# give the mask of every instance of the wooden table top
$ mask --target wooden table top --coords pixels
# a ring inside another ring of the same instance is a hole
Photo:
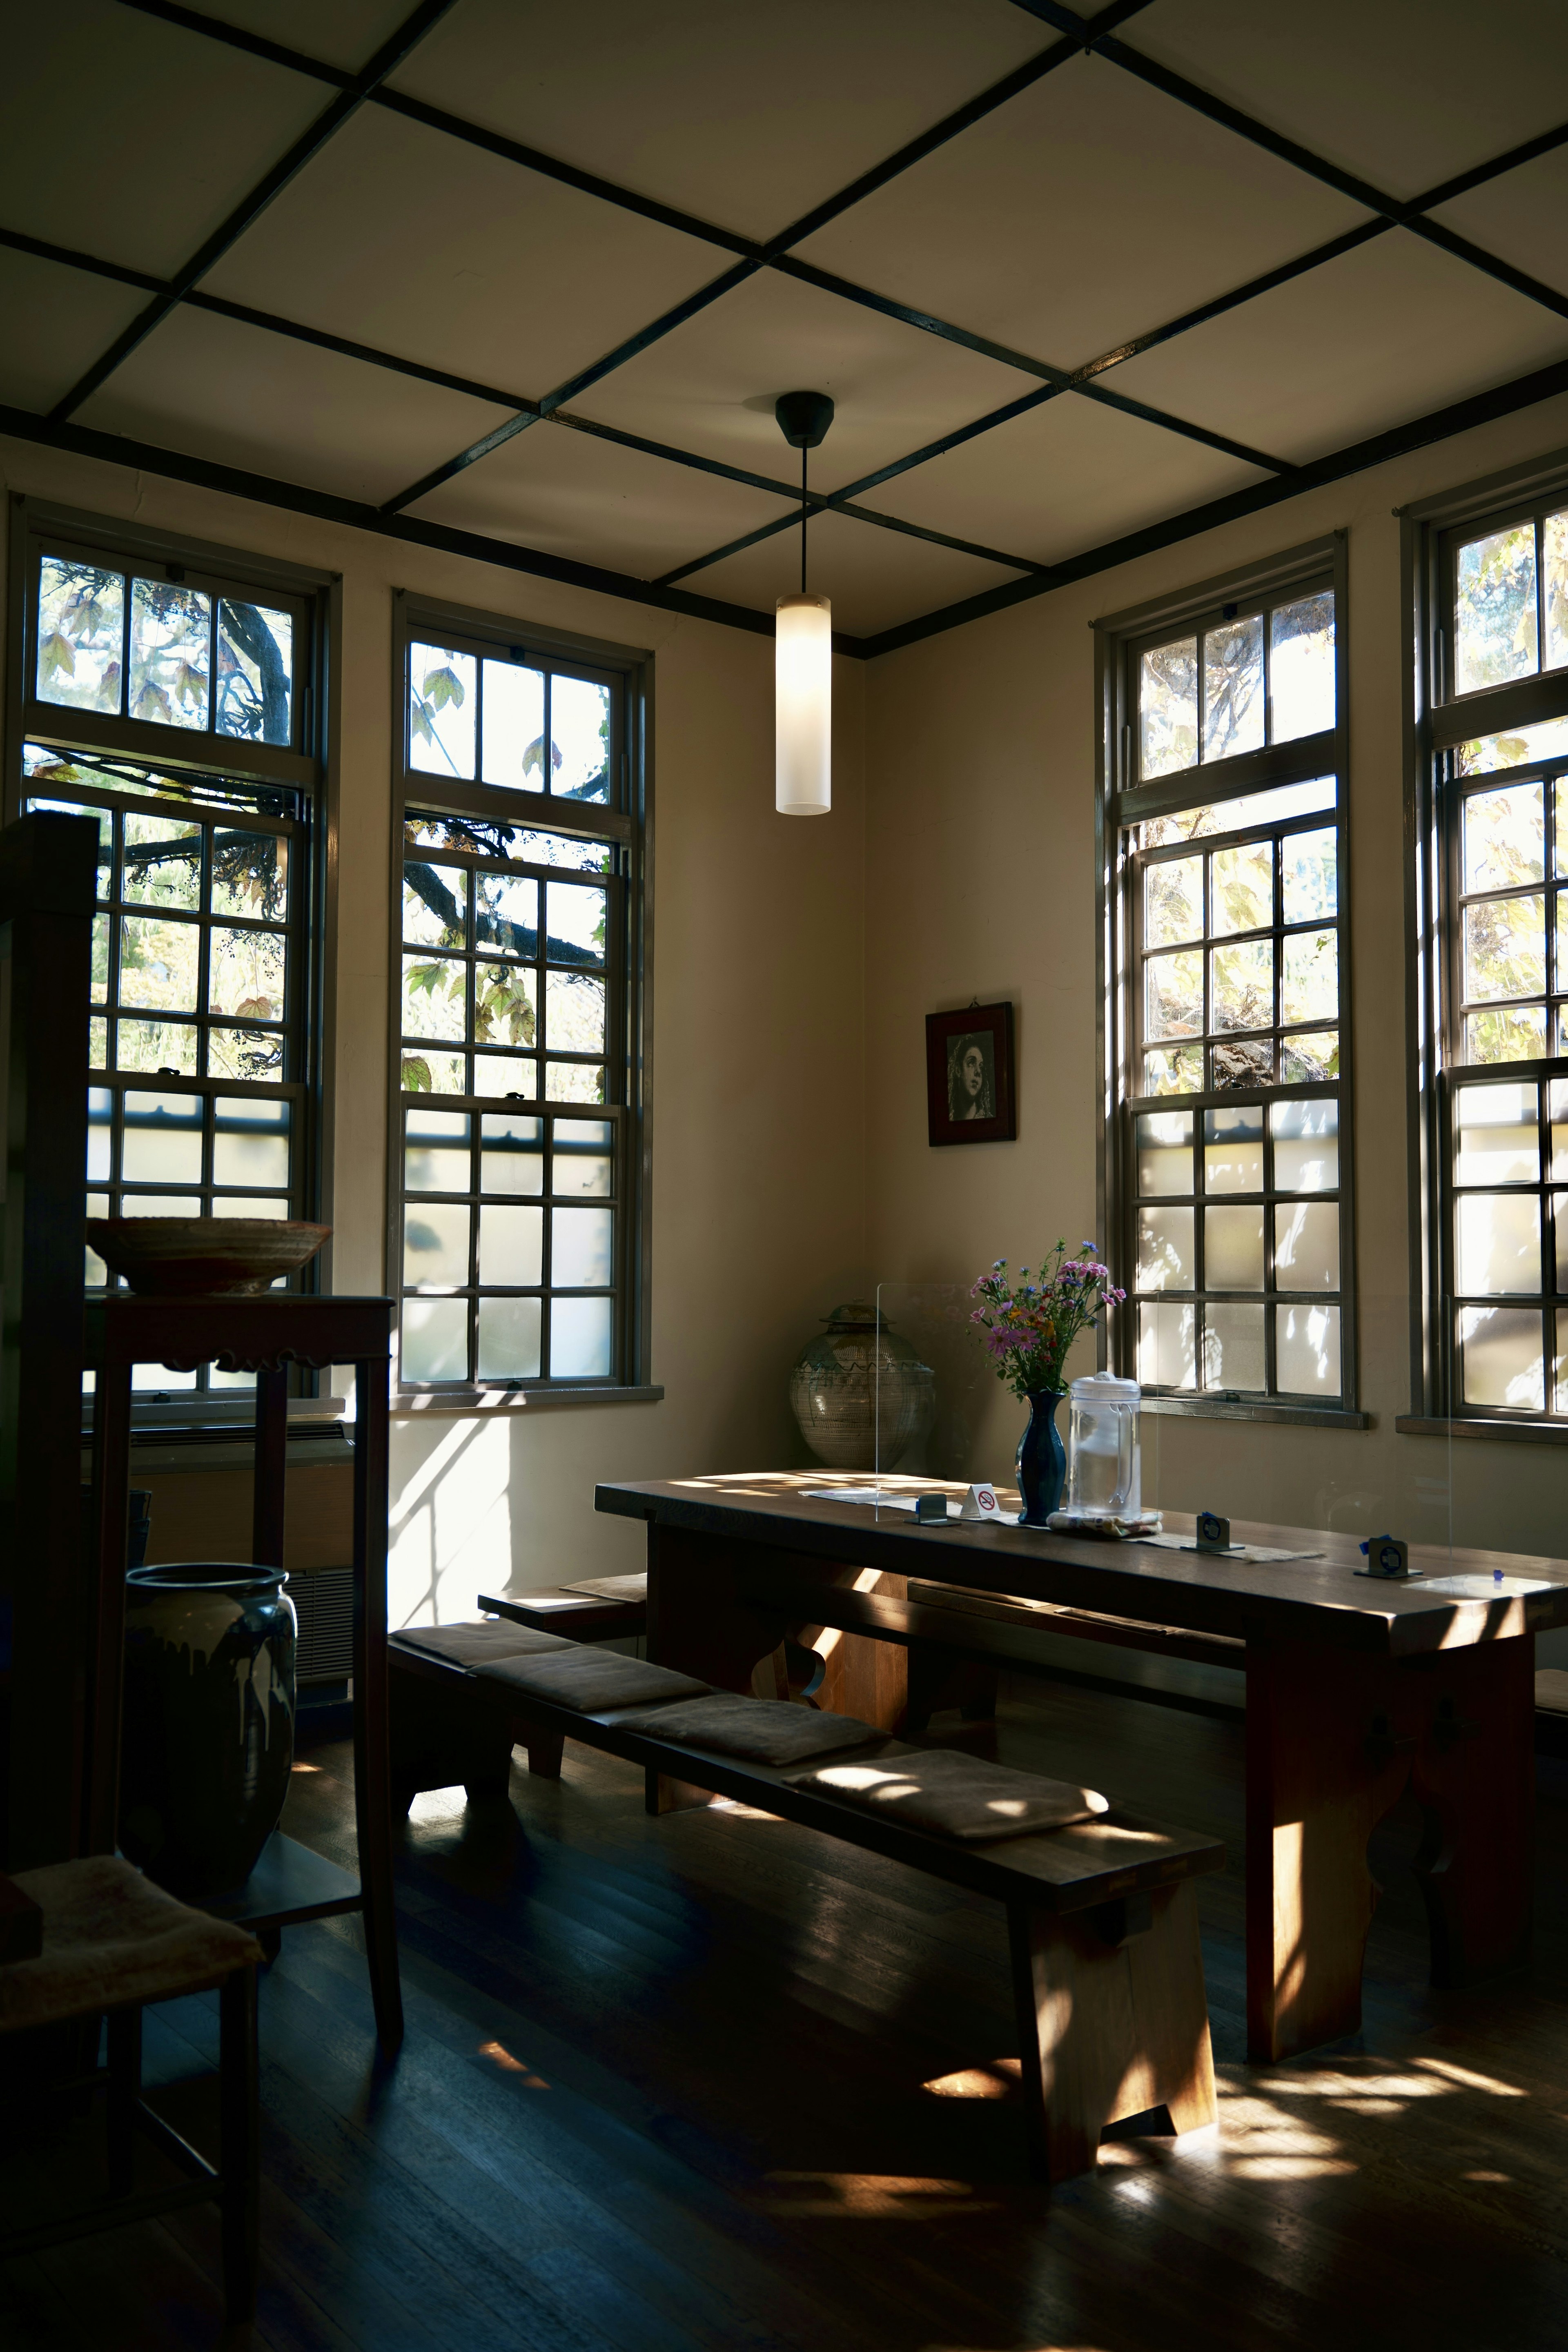
[[[975,1590],[1082,1608],[1112,1616],[1255,1640],[1307,1639],[1399,1656],[1537,1633],[1568,1622],[1568,1560],[1458,1548],[1411,1545],[1412,1581],[1392,1582],[1353,1575],[1364,1564],[1355,1536],[1233,1520],[1233,1540],[1319,1556],[1266,1563],[1058,1535],[1008,1524],[916,1526],[909,1513],[817,1499],[820,1489],[876,1486],[871,1477],[825,1471],[716,1475],[673,1480],[606,1483],[595,1488],[596,1509],[795,1555],[799,1575],[812,1559],[867,1567]],[[882,1492],[964,1494],[963,1486],[934,1480],[888,1477]],[[1166,1512],[1166,1532],[1191,1533],[1192,1516]],[[770,1593],[789,1579],[787,1559],[767,1571]]]

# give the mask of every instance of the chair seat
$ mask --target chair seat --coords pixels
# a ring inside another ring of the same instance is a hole
[[[43,1911],[43,1949],[37,1958],[0,1966],[0,2033],[26,2030],[106,2010],[171,1998],[211,1987],[236,1970],[261,1961],[260,1947],[249,1933],[184,1905],[119,1857],[91,1856],[15,1874],[14,1881]]]

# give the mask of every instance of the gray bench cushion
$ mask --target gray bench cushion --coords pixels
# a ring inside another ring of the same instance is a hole
[[[789,1702],[759,1700],[725,1692],[643,1710],[623,1719],[623,1727],[642,1729],[689,1745],[757,1763],[781,1765],[861,1745],[883,1736],[861,1721]]]
[[[1108,1801],[1097,1792],[1077,1785],[1019,1771],[954,1751],[911,1749],[858,1764],[851,1761],[823,1767],[795,1779],[794,1784],[919,1829],[969,1843],[986,1843],[1068,1825],[1109,1811]]]
[[[711,1686],[692,1677],[656,1664],[592,1646],[570,1644],[569,1654],[500,1659],[474,1669],[480,1679],[525,1697],[531,1694],[558,1705],[585,1713],[706,1695]]]
[[[465,1666],[513,1655],[531,1655],[575,1648],[567,1638],[510,1623],[494,1622],[478,1622],[441,1627],[417,1627],[399,1630],[393,1638],[395,1644],[400,1643]]]
[[[584,1580],[563,1588],[568,1591],[602,1600],[619,1601],[631,1605],[645,1603],[647,1600],[647,1574],[644,1572]]]

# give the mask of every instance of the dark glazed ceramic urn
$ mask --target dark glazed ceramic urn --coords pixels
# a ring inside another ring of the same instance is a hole
[[[205,1562],[142,1568],[128,1574],[120,1843],[126,1856],[173,1894],[212,1900],[241,1889],[281,1815],[292,1763],[296,1681],[296,1617],[281,1570]]]

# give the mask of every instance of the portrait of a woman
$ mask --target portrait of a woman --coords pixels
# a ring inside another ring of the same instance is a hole
[[[993,1038],[986,1032],[959,1035],[951,1041],[948,1055],[949,1117],[954,1123],[992,1119],[995,1115]]]

